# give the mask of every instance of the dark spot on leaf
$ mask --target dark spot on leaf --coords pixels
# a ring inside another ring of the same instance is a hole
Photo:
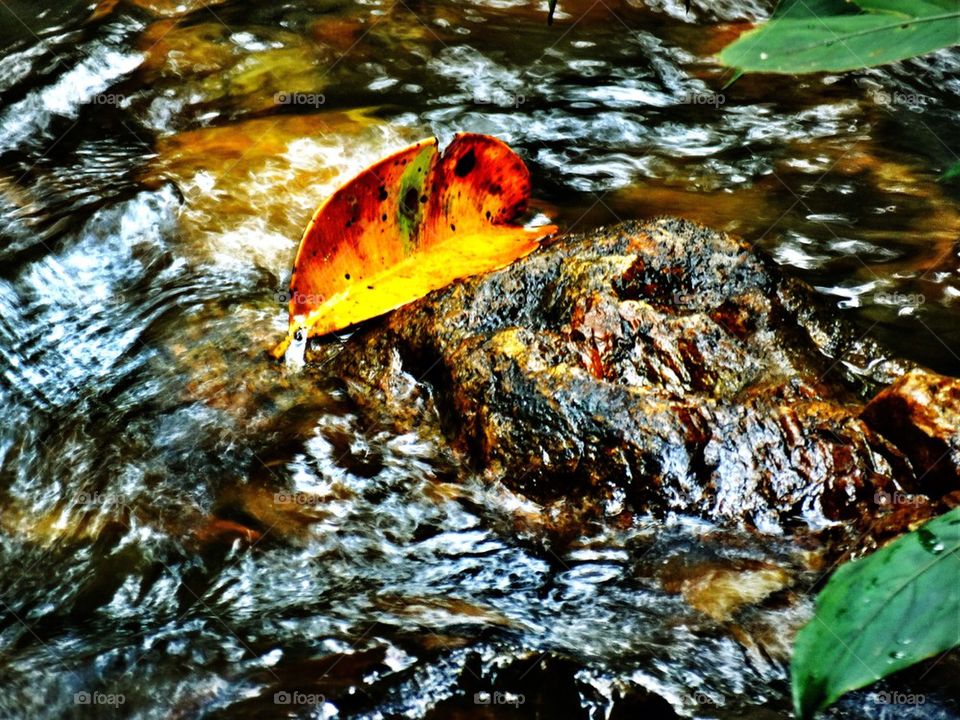
[[[375,286],[369,285],[367,287],[368,290],[373,290]]]
[[[489,219],[491,218],[491,213],[488,209],[485,214],[486,218]]]
[[[473,149],[462,156],[457,162],[454,169],[455,175],[462,178],[469,174],[474,168],[476,164],[476,157]]]
[[[420,199],[420,203],[424,204],[426,203],[428,199],[427,195],[421,195]]]
[[[379,193],[378,197],[381,202],[386,200],[388,198],[388,194],[385,185],[381,185],[379,189]]]
[[[407,215],[413,215],[416,211],[418,200],[418,194],[416,188],[411,188],[404,194],[403,205],[403,209]]]
[[[387,219],[387,214],[385,213],[383,213],[381,217],[381,219],[384,223]]]
[[[452,224],[450,225],[451,231],[456,231],[456,227],[455,224]]]
[[[500,195],[502,192],[502,187],[499,183],[495,183],[489,186],[489,190],[490,194],[495,195]]]
[[[346,280],[350,280],[351,279],[351,275],[348,273],[347,272],[344,276],[345,281]]]

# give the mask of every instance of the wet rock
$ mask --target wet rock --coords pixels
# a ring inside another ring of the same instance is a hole
[[[738,523],[767,532],[835,526],[863,531],[888,510],[877,498],[907,489],[918,492],[923,469],[913,437],[861,416],[866,399],[912,369],[830,312],[806,284],[784,277],[760,255],[731,238],[684,221],[663,219],[647,223],[628,223],[581,235],[567,235],[506,269],[454,285],[377,321],[353,337],[336,361],[352,396],[371,412],[402,429],[439,434],[468,463],[528,497],[544,503],[563,498],[589,498],[600,506],[660,514],[676,512]],[[897,511],[891,533],[936,511],[940,489]],[[945,466],[957,471],[956,455],[947,455]],[[908,427],[922,418],[900,414]]]
[[[663,582],[665,590],[681,593],[688,604],[719,622],[729,620],[740,607],[758,603],[774,593],[789,586],[790,576],[786,569],[772,564],[755,561],[739,561],[735,563],[680,563],[675,560],[665,572]]]
[[[960,381],[918,369],[906,374],[888,388],[879,393],[865,408],[863,416],[867,423],[903,450],[911,462],[918,477],[918,484],[912,490],[932,494],[946,494],[960,489]]]

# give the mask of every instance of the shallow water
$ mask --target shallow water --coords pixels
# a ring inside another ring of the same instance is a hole
[[[282,294],[301,229],[318,203],[345,178],[405,142],[465,130],[497,134],[523,154],[533,173],[537,210],[570,229],[659,214],[683,215],[740,235],[816,286],[843,313],[902,353],[942,371],[960,373],[957,187],[936,181],[960,150],[960,52],[945,52],[898,67],[834,77],[748,77],[723,90],[728,74],[709,59],[745,22],[768,13],[765,3],[683,2],[562,0],[555,25],[545,26],[545,3],[508,0],[413,2],[298,0],[275,6],[139,0],[91,7],[69,2],[40,14],[24,1],[0,6],[0,508],[0,716],[11,717],[607,717],[659,711],[706,717],[790,717],[784,636],[809,616],[808,590],[824,572],[815,549],[679,518],[621,523],[621,507],[609,507],[609,521],[566,530],[554,514],[456,467],[430,436],[397,435],[351,403],[334,378],[286,376],[262,356],[286,328]],[[838,717],[888,717],[892,708],[863,692],[835,712]],[[897,717],[957,717],[933,694],[923,707],[897,707]],[[742,591],[735,599],[716,589],[730,582]]]

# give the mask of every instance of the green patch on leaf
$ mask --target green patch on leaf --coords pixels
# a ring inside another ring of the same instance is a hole
[[[940,178],[941,181],[946,182],[953,182],[960,179],[960,162],[956,162],[947,169]]]
[[[398,207],[397,223],[406,253],[413,252],[413,239],[417,234],[417,230],[423,217],[423,200],[427,191],[426,182],[433,159],[437,153],[436,146],[428,146],[423,149],[406,168],[401,177],[399,192],[400,200]]]
[[[795,711],[798,718],[808,718],[849,691],[867,686],[884,677],[960,644],[960,508],[956,508],[865,558],[839,567],[817,598],[814,618],[797,633],[791,670]]]

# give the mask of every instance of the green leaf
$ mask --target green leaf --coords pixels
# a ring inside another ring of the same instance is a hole
[[[956,508],[867,557],[841,566],[831,578],[817,598],[814,618],[797,634],[791,666],[794,705],[797,718],[809,718],[848,691],[864,687],[888,675],[960,644],[960,508]]]
[[[720,52],[719,59],[726,65],[750,72],[797,73],[852,70],[901,60],[960,43],[960,12],[954,0],[948,7],[945,0],[856,0],[857,5],[839,0],[785,0],[778,7],[771,21],[743,35]]]
[[[956,180],[958,178],[960,178],[960,162],[956,162],[946,170],[943,174],[939,179],[944,182]]]

